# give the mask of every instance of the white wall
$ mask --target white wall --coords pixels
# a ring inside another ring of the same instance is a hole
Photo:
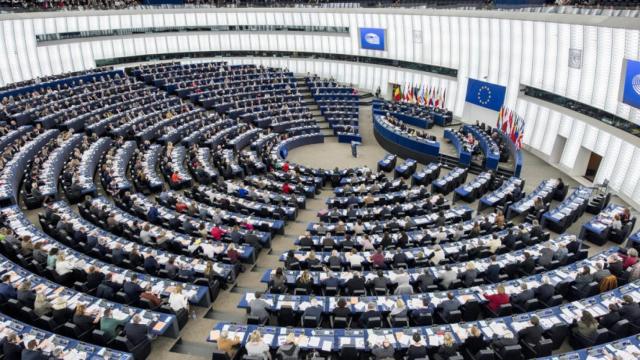
[[[378,86],[386,92],[388,82],[424,82],[447,89],[447,106],[462,117],[468,77],[507,86],[505,105],[515,109],[527,120],[524,145],[549,159],[559,134],[567,139],[559,159],[559,165],[568,170],[581,166],[578,153],[581,146],[603,155],[603,161],[595,181],[610,177],[612,188],[636,203],[640,204],[640,141],[636,138],[615,134],[605,125],[592,125],[563,111],[532,104],[519,96],[519,86],[523,84],[541,88],[595,106],[640,125],[640,111],[620,102],[621,67],[624,58],[640,59],[640,25],[637,21],[617,18],[497,12],[346,9],[342,10],[310,9],[212,9],[204,10],[113,12],[39,14],[0,15],[0,85],[44,75],[94,67],[96,60],[116,57],[188,51],[253,50],[280,50],[348,54],[379,57],[443,66],[459,70],[457,79],[400,69],[334,61],[287,59],[250,59],[255,62],[285,66],[297,72],[312,72],[373,90]],[[264,25],[272,24],[346,26],[350,28],[349,36],[334,34],[240,33],[163,34],[117,39],[82,40],[36,47],[35,34],[118,28],[217,24]],[[359,49],[358,27],[379,27],[387,29],[387,49],[383,52]],[[568,67],[570,48],[582,50],[582,66],[578,69]]]

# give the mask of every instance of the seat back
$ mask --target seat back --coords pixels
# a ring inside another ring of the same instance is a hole
[[[502,304],[498,309],[497,313],[499,317],[508,316],[512,314],[513,312],[513,308],[511,304]]]
[[[316,316],[306,315],[302,317],[302,326],[306,328],[315,328],[319,326],[318,318]]]
[[[421,313],[413,317],[414,323],[414,325],[419,326],[425,326],[432,325],[433,323],[433,319],[431,314],[427,313]]]
[[[339,355],[339,359],[350,360],[359,359],[359,354],[355,347],[356,346],[347,345],[342,347],[341,348]]]
[[[628,319],[622,319],[617,322],[612,326],[610,330],[616,338],[622,338],[630,335],[631,325]]]
[[[455,311],[450,311],[446,316],[444,320],[448,323],[456,323],[460,322],[462,318],[462,314],[460,310],[453,310]]]
[[[520,345],[513,345],[505,347],[501,355],[502,355],[502,359],[517,360],[523,360],[524,358],[522,348]]]
[[[543,357],[550,356],[552,355],[553,347],[553,341],[549,339],[544,338],[540,338],[542,339],[536,344],[535,349],[536,354],[534,355],[537,357]]]
[[[474,300],[470,300],[465,303],[462,308],[462,320],[465,321],[473,321],[477,320],[481,311],[481,307],[478,301]]]
[[[366,327],[372,329],[370,328],[382,327],[382,322],[381,317],[377,316],[376,317],[372,317],[368,318],[366,323]]]
[[[290,306],[284,306],[278,311],[277,315],[278,325],[284,327],[293,326],[297,326],[296,321],[295,314]]]
[[[230,359],[226,352],[217,349],[212,351],[212,360],[230,360]]]

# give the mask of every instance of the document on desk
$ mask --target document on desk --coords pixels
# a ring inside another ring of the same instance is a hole
[[[320,338],[316,336],[311,336],[308,341],[308,347],[316,348],[319,347],[320,343]]]
[[[329,352],[332,350],[332,345],[333,345],[331,341],[328,341],[326,340],[322,342],[322,348],[321,346],[322,351]]]
[[[270,345],[272,344],[275,337],[275,335],[274,334],[270,334],[268,333],[263,335],[263,342],[268,345]]]
[[[440,346],[443,342],[443,336],[437,335],[430,335],[428,336],[429,342],[429,346]]]

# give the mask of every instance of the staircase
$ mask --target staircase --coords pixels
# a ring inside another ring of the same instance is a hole
[[[296,77],[296,84],[298,91],[303,97],[302,104],[308,107],[309,110],[312,115],[312,117],[318,125],[320,129],[320,133],[326,138],[331,137],[336,137],[331,128],[329,124],[321,113],[319,107],[313,98],[310,88],[306,84],[304,77]]]

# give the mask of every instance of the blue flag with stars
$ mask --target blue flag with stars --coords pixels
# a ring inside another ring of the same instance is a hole
[[[502,106],[503,105],[506,91],[506,87],[499,85],[470,78],[468,82],[466,97],[465,101],[470,103],[496,111],[499,111]]]

